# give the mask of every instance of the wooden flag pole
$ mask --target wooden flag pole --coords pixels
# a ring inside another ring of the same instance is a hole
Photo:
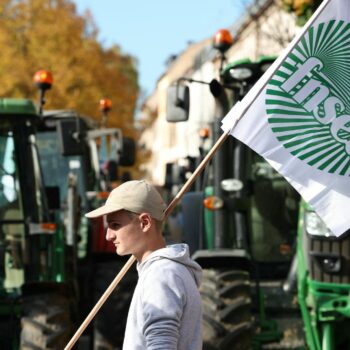
[[[120,281],[136,260],[135,256],[131,256],[117,275],[90,312],[78,329],[74,335],[64,349],[65,350],[72,349],[72,348],[76,342],[80,337],[91,321],[108,298]]]
[[[137,259],[133,256],[131,256],[112,282],[95,305],[78,329],[64,349],[65,350],[70,350],[82,334],[102,306],[119,283],[126,273],[134,263]],[[199,165],[191,176],[186,182],[182,188],[174,198],[165,210],[164,221],[176,206],[183,196],[189,189],[198,176],[203,170],[208,163],[229,135],[231,131],[223,133]]]

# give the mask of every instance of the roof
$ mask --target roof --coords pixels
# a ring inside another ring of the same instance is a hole
[[[97,127],[97,122],[93,119],[90,117],[82,115],[80,115],[77,111],[73,110],[44,110],[43,115],[44,120],[52,120],[52,121],[69,119],[73,118],[77,118],[84,122],[89,129],[93,129]]]
[[[15,114],[18,115],[27,115],[38,116],[38,113],[34,104],[31,100],[27,99],[4,98],[0,98],[0,114],[2,115],[6,114],[7,115]]]

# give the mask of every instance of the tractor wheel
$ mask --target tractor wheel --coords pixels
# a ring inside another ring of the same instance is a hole
[[[136,267],[132,267],[127,273],[98,312],[95,318],[94,325],[94,350],[117,350],[122,348],[124,336],[127,317],[131,300],[138,278]],[[124,265],[124,261],[99,263],[97,269],[95,276],[96,280],[95,289],[95,301],[96,303]]]
[[[203,281],[200,289],[202,298],[203,310],[203,350],[212,350],[216,349],[223,350],[250,350],[251,346],[253,331],[253,321],[251,311],[250,286],[248,273],[244,271],[238,271],[218,269],[203,269]]]
[[[69,303],[66,298],[56,295],[38,295],[25,298],[23,305],[23,316],[21,320],[20,350],[62,350],[68,342],[73,330],[73,325],[71,319]]]

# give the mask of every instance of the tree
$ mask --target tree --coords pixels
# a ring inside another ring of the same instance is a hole
[[[38,94],[32,82],[32,76],[38,69],[47,69],[54,75],[54,85],[51,92],[47,94],[47,109],[74,109],[99,121],[101,117],[98,107],[99,100],[104,97],[110,98],[113,102],[113,107],[108,120],[108,126],[125,128],[128,134],[136,133],[132,127],[138,92],[138,74],[136,68],[137,61],[131,56],[123,53],[117,45],[105,49],[97,40],[98,30],[89,11],[83,15],[78,15],[74,3],[69,0],[0,0],[0,43],[2,51],[0,66],[1,83],[0,88],[0,96],[7,97],[23,97],[36,99]]]
[[[286,10],[290,12],[294,12],[296,16],[298,26],[303,26],[311,16],[323,0],[281,0],[282,5]]]

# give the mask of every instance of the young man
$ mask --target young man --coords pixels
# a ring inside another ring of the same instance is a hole
[[[144,181],[127,181],[111,192],[104,206],[86,214],[87,218],[95,218],[106,215],[108,225],[106,239],[114,243],[118,255],[133,254],[137,259],[137,268],[139,276],[138,284],[135,289],[128,316],[123,347],[124,350],[197,350],[202,349],[202,342],[201,323],[202,319],[201,300],[198,289],[201,278],[201,269],[199,265],[190,259],[188,245],[182,244],[166,246],[161,230],[161,224],[164,217],[165,205],[160,195],[153,186]]]

